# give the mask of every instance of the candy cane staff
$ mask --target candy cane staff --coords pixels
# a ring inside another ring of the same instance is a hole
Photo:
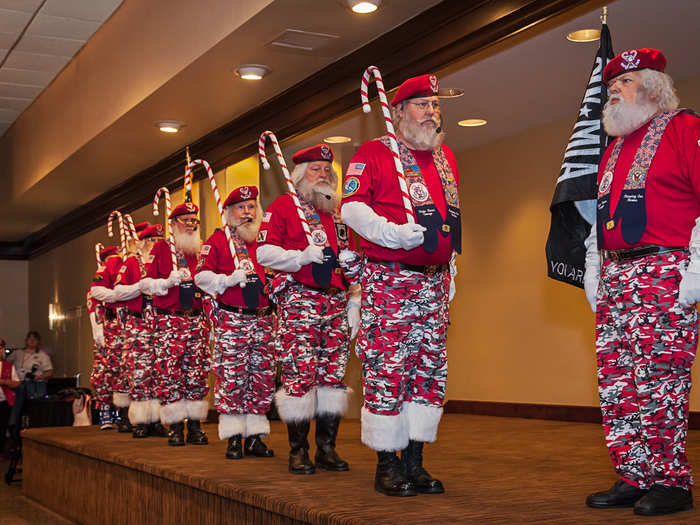
[[[361,90],[363,105],[368,110],[367,87],[370,72],[375,75],[387,127],[387,135],[363,144],[351,159],[343,186],[342,217],[359,236],[365,258],[360,280],[363,290],[361,326],[355,350],[362,364],[364,403],[361,415],[362,443],[377,451],[378,461],[375,478],[375,490],[390,496],[413,496],[419,493],[442,493],[444,489],[441,482],[430,475],[422,466],[423,443],[435,441],[442,411],[447,373],[446,340],[450,300],[454,292],[451,264],[455,252],[461,252],[461,220],[457,189],[458,173],[455,157],[443,141],[437,77],[424,75],[406,80],[399,88],[391,103],[391,115],[378,70],[371,66],[365,73]],[[395,453],[401,449],[401,460]]]
[[[116,275],[117,269],[120,264],[119,250],[117,246],[104,247],[101,243],[97,243],[95,248],[98,266],[87,295],[86,302],[94,340],[93,357],[93,364],[90,379],[94,394],[95,407],[99,415],[99,422],[103,430],[112,429],[117,417],[116,413],[112,410],[111,363],[111,358],[108,347],[105,342],[105,330],[104,326],[107,322],[108,308],[103,301],[97,299],[92,295],[97,291],[98,297],[103,288],[105,293],[109,293],[111,287],[112,273]]]
[[[152,300],[150,296],[142,294],[140,282],[147,277],[147,270],[149,263],[151,250],[157,241],[163,238],[163,229],[161,225],[151,226],[144,222],[135,227],[130,217],[126,214],[127,223],[131,232],[130,252],[120,269],[114,289],[115,295],[124,309],[124,337],[123,364],[126,371],[125,388],[130,398],[129,419],[133,426],[133,438],[143,438],[151,435],[164,436],[168,433],[160,423],[160,404],[157,398],[153,372],[155,368],[155,352],[152,325]],[[135,241],[132,236],[140,229],[138,236]]]
[[[296,166],[290,176],[276,140],[270,132],[266,132],[260,139],[260,156],[264,158],[264,142],[266,135],[271,138],[291,191],[277,198],[266,211],[260,231],[257,254],[260,264],[282,273],[275,281],[274,298],[277,304],[279,324],[276,345],[276,353],[281,364],[283,385],[274,397],[281,419],[286,423],[290,445],[289,472],[296,474],[312,474],[316,467],[336,471],[348,471],[348,463],[340,458],[335,449],[340,420],[346,412],[351,391],[343,381],[349,356],[350,339],[359,327],[359,286],[348,301],[348,281],[339,264],[339,257],[358,258],[351,248],[351,237],[339,214],[338,176],[332,166],[333,154],[329,146],[320,144],[297,152],[292,159]],[[315,464],[309,457],[308,432],[312,418],[316,418],[316,441]]]
[[[91,293],[92,297],[105,303],[105,320],[103,327],[109,372],[110,384],[112,392],[112,402],[118,410],[118,421],[117,428],[119,432],[131,432],[131,426],[128,419],[128,407],[130,403],[127,384],[125,364],[124,347],[123,318],[124,310],[114,291],[114,288],[119,271],[128,251],[127,242],[127,236],[130,236],[130,232],[126,230],[123,215],[116,210],[110,214],[107,224],[108,236],[113,237],[113,218],[118,220],[121,250],[121,257],[106,267],[102,275],[108,277],[104,280],[104,285],[92,288]]]
[[[215,395],[216,409],[219,414],[219,438],[228,440],[225,458],[240,459],[244,455],[258,457],[272,457],[273,453],[261,439],[271,431],[266,415],[272,402],[275,378],[273,309],[264,290],[266,279],[264,269],[256,259],[256,240],[262,216],[261,208],[257,200],[258,190],[257,186],[242,186],[233,190],[222,204],[213,174],[210,181],[222,220],[222,228],[216,229],[202,247],[200,264],[194,282],[210,296],[206,302],[214,333],[214,345],[212,369],[216,378]]]
[[[160,403],[160,419],[162,424],[171,426],[168,441],[169,446],[181,446],[186,444],[207,445],[208,439],[200,424],[208,414],[208,389],[207,379],[209,370],[208,335],[202,309],[201,292],[194,285],[192,277],[198,264],[201,245],[198,214],[199,209],[191,200],[191,193],[186,191],[185,201],[168,212],[168,226],[172,236],[172,243],[161,239],[153,246],[147,267],[148,278],[142,280],[140,288],[143,293],[153,296],[156,373],[158,380],[157,392]],[[169,193],[161,188],[157,194],[165,193],[166,205],[169,201]],[[185,440],[185,420],[187,420],[187,439]],[[186,175],[186,189],[189,189],[189,179]],[[188,165],[188,174],[193,167]]]

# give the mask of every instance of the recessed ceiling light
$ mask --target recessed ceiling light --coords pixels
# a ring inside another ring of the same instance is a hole
[[[349,8],[355,13],[360,14],[364,14],[371,13],[376,11],[382,0],[338,0],[339,3]]]
[[[439,88],[437,97],[442,98],[455,98],[460,97],[464,95],[464,90],[459,88]]]
[[[487,121],[483,119],[466,119],[458,122],[458,125],[464,127],[474,127],[486,125]]]
[[[156,123],[156,125],[162,132],[167,133],[176,133],[180,130],[183,125],[181,122],[175,121],[161,121]]]
[[[331,136],[324,138],[324,142],[331,144],[340,143],[344,143],[351,142],[352,139],[350,137],[342,136]]]
[[[235,69],[235,73],[241,78],[247,80],[260,80],[270,72],[270,68],[264,65],[256,64],[246,64],[242,65]]]
[[[600,36],[600,30],[596,29],[582,29],[569,33],[566,38],[570,41],[575,42],[590,42],[594,41],[599,40]]]

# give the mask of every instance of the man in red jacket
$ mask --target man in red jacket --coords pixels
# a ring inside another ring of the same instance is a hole
[[[241,459],[244,455],[260,457],[272,457],[273,453],[261,439],[270,433],[270,426],[266,416],[273,396],[275,376],[273,310],[264,289],[265,277],[264,269],[256,258],[256,240],[261,218],[261,210],[257,200],[258,188],[254,186],[243,186],[231,191],[223,205],[239,265],[235,268],[230,246],[223,229],[216,229],[202,247],[200,264],[194,281],[207,295],[205,306],[214,330],[213,370],[216,377],[216,408],[219,413],[219,438],[228,440],[226,459]]]
[[[199,231],[198,206],[188,201],[174,208],[169,217],[169,224],[174,236],[176,251],[175,268],[169,244],[164,240],[157,242],[151,251],[147,265],[148,277],[140,281],[140,290],[147,295],[153,295],[153,307],[155,311],[154,334],[158,382],[157,391],[161,406],[160,417],[162,423],[171,427],[167,443],[172,446],[185,445],[183,420],[187,419],[187,443],[201,445],[208,444],[207,436],[201,428],[200,421],[206,418],[208,411],[206,396],[208,392],[207,378],[209,370],[208,333],[202,313],[201,292],[196,288],[192,277],[198,264],[201,241]]]
[[[455,156],[443,142],[437,79],[433,74],[410,78],[400,86],[391,103],[407,194],[400,187],[388,136],[367,142],[359,148],[350,162],[345,178],[342,217],[358,235],[366,259],[362,272],[362,324],[355,349],[363,365],[364,405],[361,416],[363,443],[379,453],[374,489],[389,496],[413,496],[417,493],[442,493],[442,483],[428,474],[422,465],[422,443],[435,441],[442,410],[447,372],[446,337],[449,314],[448,301],[455,292],[450,267],[453,254],[461,252],[461,220],[457,185],[459,180]],[[416,219],[415,223],[408,222],[404,201],[410,200]],[[396,455],[396,450],[403,450],[401,462]]]
[[[596,346],[600,401],[607,446],[619,480],[610,490],[588,495],[587,505],[597,508],[634,506],[634,513],[646,515],[664,514],[692,508],[693,475],[685,453],[691,376],[698,338],[696,302],[700,297],[700,118],[690,110],[680,110],[671,77],[664,73],[667,58],[657,49],[634,49],[623,52],[608,63],[603,72],[603,80],[608,86],[609,98],[603,112],[603,124],[608,135],[615,137],[602,157],[598,175],[597,220],[588,239],[584,283],[586,295],[596,316]]]
[[[339,423],[347,408],[350,391],[343,381],[349,356],[350,332],[348,320],[352,323],[353,336],[359,326],[359,292],[349,302],[347,296],[348,283],[340,264],[340,259],[357,257],[350,249],[350,232],[338,213],[337,175],[332,167],[333,153],[327,145],[320,144],[295,153],[293,160],[296,166],[291,175],[311,233],[312,245],[308,241],[291,194],[282,195],[271,204],[264,216],[259,237],[258,258],[261,264],[281,273],[275,279],[274,298],[278,305],[279,324],[277,342],[277,354],[282,367],[284,384],[275,397],[278,413],[287,426],[290,445],[289,471],[296,474],[311,474],[316,469],[308,454],[309,444],[307,438],[311,419],[316,418],[316,444],[315,465],[328,470],[347,471],[349,465],[337,455],[335,446]]]

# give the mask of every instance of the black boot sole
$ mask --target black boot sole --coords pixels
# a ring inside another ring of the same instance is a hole
[[[323,470],[337,472],[345,472],[350,470],[349,466],[334,467],[326,465],[322,463],[316,462],[316,467]]]
[[[314,474],[316,470],[315,468],[300,470],[301,469],[293,470],[289,467],[289,472],[296,475],[309,475]]]
[[[410,497],[417,496],[418,492],[413,489],[408,489],[403,491],[397,492],[387,491],[382,488],[376,482],[374,488],[378,492],[384,495],[392,497]]]
[[[676,509],[665,511],[656,511],[648,512],[640,509],[634,508],[634,514],[648,516],[653,516],[670,514],[678,512],[685,511],[693,509],[693,505],[694,504],[690,503]]]
[[[237,455],[233,456],[233,455],[226,454],[225,457],[226,459],[233,460],[238,460],[243,459],[243,455]]]
[[[416,489],[419,493],[424,494],[443,494],[445,491],[444,487],[423,488],[419,488],[417,487]]]
[[[591,508],[600,509],[604,509],[625,508],[630,508],[634,507],[635,502],[620,504],[598,504],[586,502],[586,505]]]
[[[209,444],[208,441],[201,442],[195,441],[187,441],[187,444],[192,445],[207,445]]]
[[[244,453],[246,457],[251,457],[266,458],[270,458],[274,457],[274,453],[275,452],[269,451],[273,453],[269,454],[262,454],[250,453],[246,452]]]
[[[179,446],[185,446],[185,443],[183,442],[176,443],[172,442],[168,442],[168,446],[174,446],[172,447]]]

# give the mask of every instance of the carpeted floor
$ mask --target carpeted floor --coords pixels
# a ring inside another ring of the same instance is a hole
[[[224,460],[225,443],[216,438],[216,424],[205,425],[211,441],[209,446],[168,447],[162,438],[134,439],[128,434],[101,432],[96,427],[33,429],[26,432],[25,439],[69,450],[191,486],[196,491],[203,491],[267,508],[281,515],[290,515],[301,522],[394,524],[483,523],[586,523],[700,523],[700,511],[696,509],[665,517],[651,518],[635,517],[630,509],[595,510],[585,507],[584,498],[590,492],[607,488],[615,481],[599,425],[592,424],[447,414],[441,424],[438,443],[425,447],[425,466],[446,485],[445,495],[422,495],[412,498],[387,498],[372,489],[376,455],[359,442],[360,425],[358,420],[343,421],[336,450],[352,465],[349,473],[320,472],[310,476],[294,476],[288,473],[286,433],[282,423],[272,422],[272,436],[266,440],[276,452],[275,459]],[[687,451],[691,461],[700,462],[700,431],[690,431]],[[25,458],[25,471],[32,468],[28,454]],[[41,476],[27,471],[24,476]],[[45,468],[37,458],[37,468]]]

